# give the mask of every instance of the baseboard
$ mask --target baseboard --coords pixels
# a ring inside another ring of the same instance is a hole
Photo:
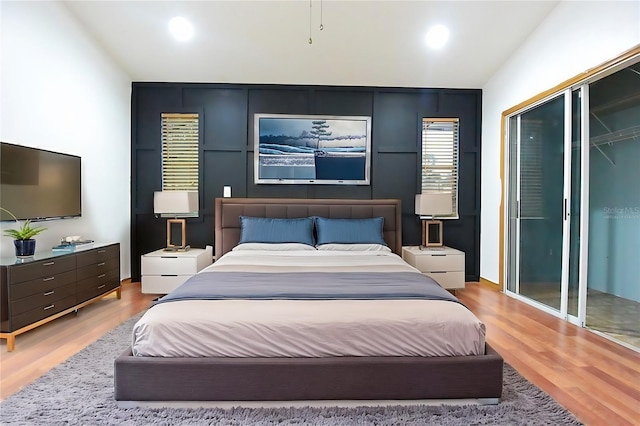
[[[479,282],[486,285],[492,286],[498,288],[500,287],[499,283],[496,283],[492,281],[482,277],[480,277]]]

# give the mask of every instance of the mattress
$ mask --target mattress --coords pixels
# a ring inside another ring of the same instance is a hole
[[[337,296],[318,300],[277,298],[257,299],[236,297],[208,300],[177,300],[152,306],[134,326],[132,348],[134,356],[163,357],[227,357],[240,358],[263,357],[419,356],[424,357],[480,355],[485,352],[485,327],[477,317],[458,301],[386,297],[345,299]],[[416,279],[428,279],[395,254],[386,252],[304,251],[272,251],[253,250],[229,252],[198,274],[200,282],[215,289],[217,279],[235,273],[242,277],[269,274],[270,282],[294,273],[300,280],[300,274],[321,275],[327,280],[356,274],[373,273],[382,278],[403,275]]]

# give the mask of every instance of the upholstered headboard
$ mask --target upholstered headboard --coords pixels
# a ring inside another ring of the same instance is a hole
[[[215,256],[219,257],[228,252],[240,241],[240,216],[264,217],[273,218],[296,218],[318,216],[341,219],[383,217],[384,221],[383,233],[385,241],[394,253],[401,254],[402,240],[401,215],[401,202],[397,199],[359,200],[339,199],[301,199],[229,198],[215,198]]]

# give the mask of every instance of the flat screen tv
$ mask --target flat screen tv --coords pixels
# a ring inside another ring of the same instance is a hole
[[[1,142],[0,147],[0,207],[8,210],[21,220],[41,220],[81,216],[81,158],[77,156]],[[11,216],[5,212],[0,210],[0,220],[14,220]]]
[[[293,115],[287,114],[254,114],[254,180],[256,184],[323,184],[368,185],[370,181],[371,137],[371,117],[360,116]]]

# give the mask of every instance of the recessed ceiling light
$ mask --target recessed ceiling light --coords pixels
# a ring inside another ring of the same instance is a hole
[[[169,29],[171,33],[176,40],[182,41],[186,41],[190,39],[193,35],[194,31],[192,24],[186,19],[182,17],[173,17],[169,22]]]
[[[430,29],[427,33],[426,38],[426,42],[429,47],[435,49],[440,49],[445,45],[449,38],[449,31],[447,27],[443,25],[436,25]]]

